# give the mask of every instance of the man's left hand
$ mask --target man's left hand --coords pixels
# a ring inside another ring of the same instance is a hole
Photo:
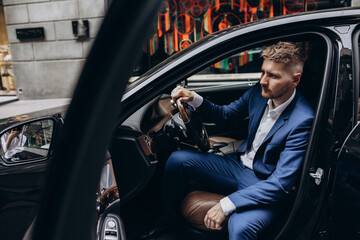
[[[222,223],[225,221],[226,217],[223,211],[220,203],[218,203],[208,211],[204,219],[204,223],[206,226],[207,227],[214,230],[220,230],[223,228]]]

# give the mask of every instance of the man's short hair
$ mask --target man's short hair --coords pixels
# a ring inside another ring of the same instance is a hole
[[[15,128],[14,126],[14,131],[21,131],[22,130],[22,126],[16,126]]]
[[[303,66],[305,61],[305,58],[304,53],[302,48],[291,42],[281,42],[268,46],[261,52],[260,57],[266,60],[283,63],[288,65],[292,67],[294,71],[296,71],[302,73]]]

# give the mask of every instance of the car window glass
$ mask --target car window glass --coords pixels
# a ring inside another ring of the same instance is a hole
[[[201,87],[219,85],[230,85],[240,83],[248,83],[250,86],[259,81],[261,75],[260,70],[262,62],[260,58],[260,54],[263,48],[264,47],[258,47],[258,48],[246,50],[217,62],[209,66],[203,70],[192,76],[188,79],[189,87]]]

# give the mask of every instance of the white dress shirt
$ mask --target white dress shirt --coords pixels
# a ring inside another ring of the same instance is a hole
[[[194,110],[199,107],[202,103],[203,101],[203,97],[196,93],[195,94],[194,99],[192,101],[188,102],[188,106],[189,104]]]
[[[273,109],[273,103],[271,99],[268,100],[267,105],[261,120],[259,126],[252,144],[250,149],[240,156],[240,159],[245,166],[253,170],[253,163],[254,157],[258,149],[261,145],[275,123],[279,117],[286,108],[291,102],[294,98],[296,93],[296,88],[292,95],[287,101],[283,103],[279,106]],[[227,216],[236,210],[236,207],[231,200],[227,197],[220,200],[221,207],[225,214]],[[188,104],[195,109],[200,106],[204,99],[199,95],[195,93],[194,100],[188,103]]]
[[[20,135],[13,138],[9,146],[9,148],[6,147],[6,141],[10,134],[10,132],[6,132],[1,138],[1,146],[3,151],[5,155],[4,155],[6,159],[12,159],[12,158],[16,153],[21,152],[24,150],[23,147],[25,144],[27,140],[27,137],[22,133],[20,133]]]
[[[20,146],[20,147],[24,146],[27,139],[25,135],[22,133],[20,133],[20,135],[13,138],[9,146],[9,148],[6,147],[6,142],[10,134],[10,132],[6,132],[1,138],[2,150],[5,152],[13,150],[15,148]]]
[[[273,104],[271,99],[268,100],[266,109],[265,110],[261,120],[254,139],[250,149],[248,150],[242,155],[240,157],[241,160],[244,165],[245,166],[251,169],[253,169],[253,163],[254,157],[258,149],[263,142],[265,138],[279,117],[286,108],[291,102],[295,96],[296,92],[295,88],[294,91],[291,97],[286,101],[277,107],[278,108],[273,108]]]

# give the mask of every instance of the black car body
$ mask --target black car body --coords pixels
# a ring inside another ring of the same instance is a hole
[[[142,227],[144,222],[153,221],[160,209],[161,174],[167,158],[172,151],[188,147],[193,143],[179,132],[170,130],[172,126],[178,127],[182,124],[173,121],[179,115],[169,102],[171,89],[183,80],[190,89],[194,83],[190,77],[221,60],[279,41],[293,41],[304,45],[308,52],[308,59],[299,88],[314,108],[316,115],[300,180],[294,192],[294,199],[286,214],[262,235],[263,239],[359,239],[360,223],[358,216],[360,212],[359,189],[360,178],[359,159],[359,132],[358,117],[360,69],[359,35],[360,9],[331,10],[280,17],[232,27],[209,36],[199,41],[155,67],[127,87],[125,94],[121,94],[130,73],[131,63],[136,62],[125,53],[141,45],[140,39],[132,44],[126,40],[138,35],[129,29],[129,35],[120,43],[111,38],[110,30],[115,24],[121,22],[124,4],[115,1],[104,22],[79,82],[67,115],[64,128],[56,138],[56,143],[50,147],[54,149],[47,179],[47,184],[37,219],[32,229],[34,239],[95,239],[95,194],[106,148],[110,151],[120,199],[108,205],[97,224],[99,239],[117,235],[117,239],[133,239]],[[258,80],[250,78],[238,83],[213,81],[211,86],[195,88],[198,93],[218,104],[225,104],[237,98]],[[234,124],[220,125],[205,123],[209,134],[238,139],[245,138],[247,133],[246,119],[241,130]],[[104,78],[104,86],[94,92],[96,75],[94,66],[96,58],[104,55],[107,60],[102,63],[107,74]],[[148,8],[144,8],[142,17],[133,23],[147,22],[156,8],[149,2]],[[193,232],[185,233],[186,222],[179,232],[167,238],[189,239]],[[0,177],[11,179],[21,174],[9,172],[9,164],[1,164],[0,172],[8,172]],[[106,229],[108,219],[117,222],[116,232]],[[217,234],[199,231],[197,237],[211,236]],[[78,139],[73,139],[71,133],[76,129],[79,133]],[[254,61],[251,70],[259,64]],[[4,221],[2,229],[9,224]]]

